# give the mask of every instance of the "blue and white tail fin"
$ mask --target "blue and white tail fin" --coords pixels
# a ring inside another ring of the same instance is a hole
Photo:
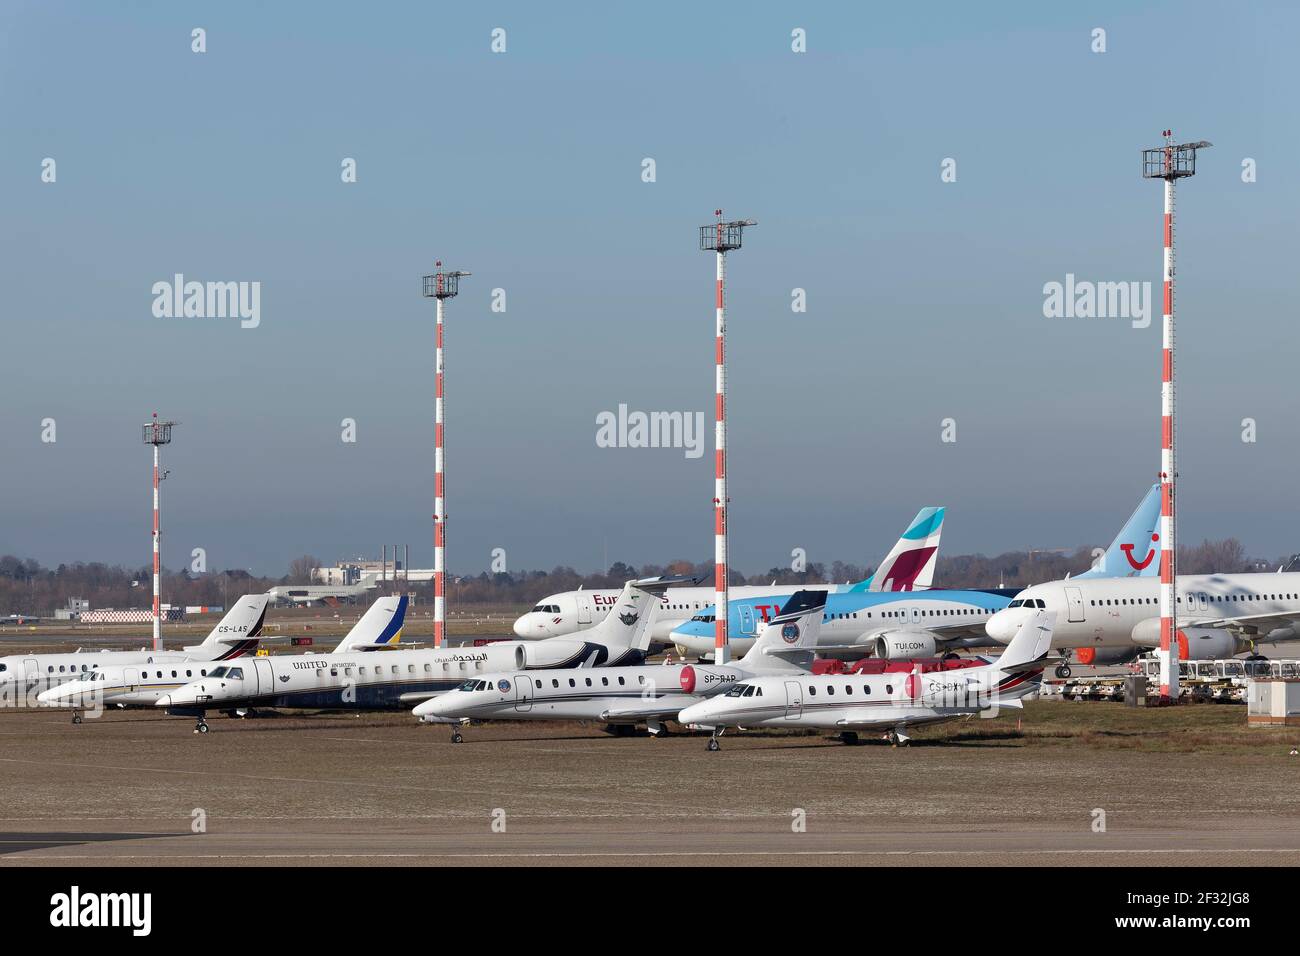
[[[850,588],[850,592],[905,591],[929,589],[932,585],[945,511],[944,507],[928,507],[920,510],[900,539],[882,561],[872,576]]]
[[[409,598],[405,595],[379,597],[335,648],[335,652],[372,650],[400,643]]]
[[[824,615],[827,596],[827,591],[800,590],[786,600],[781,613],[761,625],[757,638],[747,653],[737,664],[741,667],[752,672],[811,670]]]
[[[212,659],[225,659],[250,653],[256,649],[263,626],[270,596],[266,593],[244,595],[238,598],[200,645],[184,647],[187,652],[203,652],[212,655]]]
[[[1151,577],[1159,574],[1159,542],[1158,529],[1161,507],[1160,484],[1153,485],[1106,551],[1096,559],[1091,569],[1075,576],[1081,578],[1140,577]]]

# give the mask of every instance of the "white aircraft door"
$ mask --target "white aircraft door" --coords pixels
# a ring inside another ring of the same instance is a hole
[[[802,689],[800,684],[795,681],[786,681],[785,685],[787,697],[787,703],[785,715],[785,719],[794,719],[801,716],[802,698]]]
[[[519,712],[527,712],[532,708],[533,689],[532,680],[528,675],[520,674],[515,676],[515,710]]]
[[[920,620],[920,613],[918,608],[913,607],[909,609],[910,621],[913,624],[919,624]]]
[[[40,670],[39,662],[34,658],[24,660],[25,675],[29,689],[37,685],[42,677]]]
[[[125,668],[123,673],[124,677],[125,690],[128,692],[134,692],[140,684],[140,671],[136,668]]]
[[[1083,600],[1081,594],[1081,589],[1076,587],[1068,587],[1064,588],[1067,599],[1068,609],[1068,614],[1067,618],[1068,622],[1082,622],[1085,620]]]
[[[275,680],[270,661],[265,658],[251,658],[252,668],[246,668],[246,672],[251,671],[256,678],[248,683],[248,690],[253,694],[270,694],[274,692]]]
[[[577,622],[580,624],[590,624],[592,621],[592,611],[590,595],[579,592],[576,596],[577,616]]]

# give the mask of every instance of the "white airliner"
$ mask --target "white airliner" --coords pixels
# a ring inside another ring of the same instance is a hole
[[[945,508],[927,507],[920,511],[871,577],[853,585],[784,585],[740,586],[729,588],[729,595],[734,600],[773,596],[786,597],[801,589],[816,588],[832,593],[923,590],[931,586],[941,537]],[[513,627],[515,635],[526,640],[575,634],[593,626],[606,615],[619,593],[613,590],[578,590],[543,597],[533,609],[517,619]],[[698,587],[675,587],[666,593],[651,638],[652,644],[670,643],[670,634],[675,627],[713,604],[716,594],[712,586]]]
[[[263,707],[359,710],[403,709],[459,686],[473,676],[507,671],[568,668],[573,666],[600,667],[643,662],[648,645],[647,629],[636,627],[662,592],[679,579],[659,578],[628,582],[613,613],[579,640],[555,639],[493,643],[482,647],[397,649],[366,653],[355,652],[257,657],[237,665],[223,666],[160,697],[156,704],[170,713],[197,717],[195,731],[206,734],[205,711]]]
[[[709,750],[718,750],[717,738],[724,727],[806,727],[838,730],[844,743],[856,744],[858,731],[887,730],[892,744],[908,742],[907,728],[980,713],[996,714],[995,707],[1022,707],[1019,698],[1038,690],[1052,637],[1052,616],[1039,611],[1025,621],[1000,658],[986,665],[925,673],[919,664],[908,674],[853,674],[747,679],[720,695],[682,709],[677,719],[682,724],[713,729]]]
[[[256,649],[264,622],[268,598],[267,594],[250,594],[239,598],[201,644],[173,650],[112,651],[17,655],[0,658],[0,701],[9,706],[35,706],[39,693],[64,682],[78,680],[92,672],[115,666],[195,661],[221,661],[245,655]]]
[[[612,732],[629,732],[642,722],[655,734],[685,706],[724,691],[738,681],[764,675],[810,673],[825,604],[826,591],[798,591],[787,601],[786,612],[766,625],[746,656],[732,665],[649,665],[597,669],[582,668],[529,673],[511,672],[485,675],[466,681],[455,690],[420,704],[412,712],[426,722],[458,724],[473,719],[524,720],[600,720]],[[453,727],[451,742],[460,743],[463,735]]]
[[[70,707],[74,709],[74,723],[79,723],[80,711],[112,706],[153,706],[160,697],[196,679],[205,677],[218,666],[217,662],[188,661],[156,662],[103,667],[85,677],[58,685],[39,694],[36,700],[43,705]],[[336,646],[333,653],[366,651],[384,648],[400,641],[408,597],[402,595],[379,597]]]
[[[1221,659],[1254,649],[1255,644],[1295,640],[1300,630],[1300,572],[1179,575],[1176,580],[1179,660]],[[1054,647],[1101,651],[1114,648],[1151,648],[1159,645],[1159,579],[1150,577],[1067,579],[1027,587],[1004,609],[988,619],[986,629],[991,638],[1004,643],[1036,609],[1058,614]],[[1059,677],[1070,677],[1069,665],[1060,665],[1056,672]]]

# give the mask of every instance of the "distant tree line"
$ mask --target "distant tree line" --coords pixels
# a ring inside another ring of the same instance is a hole
[[[72,597],[89,598],[93,607],[148,607],[151,602],[151,571],[148,567],[134,569],[97,563],[62,564],[51,570],[34,561],[7,555],[0,558],[0,614],[21,613],[49,616]],[[530,604],[549,594],[576,589],[619,588],[628,579],[666,575],[693,577],[705,586],[713,582],[713,562],[680,559],[664,564],[632,565],[616,561],[606,572],[583,574],[565,565],[545,570],[449,575],[449,599],[457,604]],[[1091,566],[1093,548],[1083,547],[1071,554],[1056,552],[1008,552],[991,557],[981,554],[940,556],[936,564],[935,587],[1022,587],[1079,573]],[[174,605],[222,605],[244,593],[263,591],[278,585],[308,583],[311,568],[321,564],[309,555],[293,560],[288,574],[280,578],[256,577],[241,569],[198,574],[163,572],[163,599]],[[1179,572],[1185,574],[1276,569],[1291,559],[1258,560],[1249,558],[1238,539],[1227,538],[1179,548]],[[835,560],[829,564],[810,561],[801,573],[783,566],[747,576],[732,568],[731,585],[847,583],[863,580],[875,569]],[[413,584],[411,590],[422,600],[432,600],[432,584]]]

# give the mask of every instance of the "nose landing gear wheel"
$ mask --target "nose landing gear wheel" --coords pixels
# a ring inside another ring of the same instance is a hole
[[[207,734],[209,731],[209,727],[203,718],[199,718],[196,723],[194,733]]]
[[[72,716],[72,723],[77,726],[83,722],[83,718],[81,714],[74,712]]]
[[[1071,677],[1072,673],[1071,667],[1067,664],[1061,664],[1056,667],[1055,672],[1055,677],[1062,679],[1067,679]]]
[[[709,741],[707,745],[707,750],[710,752],[715,752],[720,750],[720,745],[716,737],[710,737]]]
[[[451,743],[455,744],[459,744],[463,742],[463,736],[457,731],[453,731],[451,738]]]

